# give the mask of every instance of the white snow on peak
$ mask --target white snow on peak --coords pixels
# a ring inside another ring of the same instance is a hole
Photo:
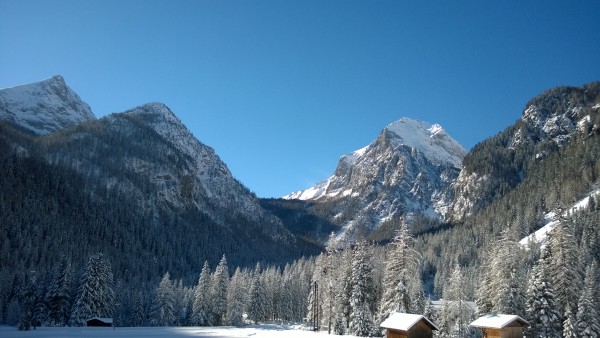
[[[408,118],[401,118],[401,119],[388,125],[385,130],[393,133],[400,144],[411,147],[422,153],[432,162],[438,164],[444,164],[448,163],[452,165],[456,168],[460,168],[462,160],[467,151],[455,140],[449,136],[439,124],[433,124]]]
[[[90,108],[79,96],[66,85],[62,76],[58,75],[45,80],[29,84],[0,89],[0,119],[9,121],[27,129],[38,135],[42,135],[89,120],[96,119]]]
[[[401,119],[388,125],[383,131],[392,137],[394,146],[407,146],[421,153],[432,163],[438,165],[449,165],[459,169],[463,159],[466,154],[466,150],[456,141],[448,135],[442,127],[438,124],[433,124],[408,118],[401,118]],[[293,192],[281,198],[288,199],[312,200],[324,197],[329,197],[353,195],[354,192],[347,189],[329,189],[331,183],[335,176],[335,174],[328,179],[318,183],[309,189]],[[377,140],[369,145],[341,157],[338,167],[351,167],[366,159],[377,142]]]

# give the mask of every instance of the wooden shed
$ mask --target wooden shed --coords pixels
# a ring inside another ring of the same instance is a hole
[[[93,317],[86,320],[86,325],[90,327],[111,327],[113,324],[113,320],[114,319],[110,318]]]
[[[480,328],[483,330],[483,338],[523,338],[523,329],[529,326],[528,322],[522,318],[516,315],[498,314],[492,313],[479,318],[471,323],[470,326]]]
[[[433,330],[438,330],[438,328],[428,319],[421,315],[402,313],[394,313],[388,317],[380,326],[386,329],[386,338],[433,338]]]

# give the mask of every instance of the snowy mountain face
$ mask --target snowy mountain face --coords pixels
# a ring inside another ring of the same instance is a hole
[[[154,225],[162,225],[178,218],[183,222],[220,226],[228,232],[245,234],[234,238],[254,238],[265,243],[275,243],[294,246],[294,238],[284,227],[279,219],[261,207],[256,196],[234,178],[227,167],[210,147],[199,142],[167,106],[161,103],[149,103],[121,113],[112,114],[97,120],[87,105],[65,83],[62,77],[56,76],[47,80],[31,84],[0,90],[0,118],[35,134],[30,142],[11,146],[27,156],[38,156],[52,166],[73,170],[84,178],[88,185],[90,198],[103,199],[108,194],[119,194],[136,205],[136,211],[153,220]],[[11,142],[9,134],[6,141]]]
[[[443,217],[452,198],[451,192],[448,188],[458,175],[462,159],[466,153],[463,147],[452,139],[439,125],[403,118],[386,127],[372,144],[342,157],[334,174],[326,180],[308,189],[287,195],[285,199],[300,199],[327,205],[331,210],[330,218],[344,228],[340,236],[350,238],[361,228],[369,231],[376,228],[384,222],[399,217],[408,213],[419,212],[435,217]]]
[[[256,197],[232,176],[228,168],[215,153],[213,149],[199,142],[166,105],[159,103],[149,103],[122,113],[112,114],[96,121],[80,124],[76,127],[54,133],[40,139],[47,161],[53,164],[66,165],[107,187],[132,197],[147,213],[154,213],[156,222],[160,222],[160,213],[197,210],[223,226],[229,227],[232,219],[243,219],[245,223],[261,225],[259,231],[276,240],[290,241],[290,235],[276,218],[261,208]]]
[[[60,129],[72,126],[78,123],[96,119],[90,108],[80,97],[67,86],[61,76],[55,76],[46,80],[35,83],[8,88],[0,89],[0,120],[5,120],[20,126],[37,135],[44,135]]]
[[[461,221],[489,204],[496,198],[516,186],[527,174],[527,168],[531,168],[552,153],[565,146],[577,133],[584,137],[600,127],[597,123],[600,106],[600,82],[595,82],[579,87],[559,87],[546,91],[530,101],[526,106],[520,120],[499,134],[484,141],[476,146],[465,159],[464,166],[454,186],[456,199],[452,203],[447,218],[451,221]]]

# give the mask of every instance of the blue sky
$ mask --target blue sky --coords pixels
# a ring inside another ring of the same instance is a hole
[[[213,147],[237,178],[261,197],[275,197],[308,187],[332,174],[340,156],[370,144],[386,125],[404,116],[440,124],[467,149],[518,120],[526,102],[538,93],[558,85],[578,85],[600,79],[600,1],[386,1],[316,0],[290,1],[216,0],[178,1],[128,0],[54,1],[0,0],[0,88],[37,81],[59,73],[99,117],[153,101],[162,101],[174,111],[200,141]]]

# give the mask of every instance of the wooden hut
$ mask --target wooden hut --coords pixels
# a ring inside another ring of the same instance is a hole
[[[483,338],[523,338],[523,328],[529,326],[527,321],[516,315],[496,314],[492,313],[479,318],[471,323],[470,326],[480,328],[483,330]]]
[[[92,327],[90,326],[97,327],[111,327],[113,324],[113,320],[114,319],[110,318],[93,317],[86,320],[86,325]]]
[[[433,330],[438,330],[438,328],[428,319],[421,315],[402,313],[394,313],[386,319],[380,326],[386,329],[386,338],[433,338]]]

